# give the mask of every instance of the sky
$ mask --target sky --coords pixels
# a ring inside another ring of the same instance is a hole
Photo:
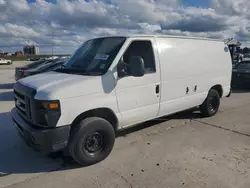
[[[40,47],[40,53],[47,54],[51,53],[53,44],[54,53],[61,54],[71,54],[86,40],[93,37],[113,35],[146,34],[159,34],[189,36],[223,39],[235,37],[235,40],[241,41],[246,46],[250,46],[250,0],[0,0],[0,49],[9,52],[14,52],[22,49],[25,44],[34,44]]]

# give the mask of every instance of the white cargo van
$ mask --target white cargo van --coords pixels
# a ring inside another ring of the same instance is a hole
[[[33,147],[43,152],[52,152],[67,149],[74,159],[81,164],[87,165],[96,163],[106,158],[110,153],[114,144],[116,131],[123,129],[142,122],[188,109],[199,105],[202,116],[209,117],[215,115],[220,107],[220,98],[230,96],[231,92],[230,86],[231,80],[232,64],[229,49],[225,43],[217,40],[171,36],[116,36],[97,38],[86,41],[61,68],[55,71],[25,78],[20,80],[14,85],[15,107],[12,111],[14,124],[22,137]]]

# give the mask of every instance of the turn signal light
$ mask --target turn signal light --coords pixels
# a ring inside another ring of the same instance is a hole
[[[59,107],[60,106],[56,103],[50,103],[49,106],[50,109],[58,109]]]
[[[43,107],[43,108],[48,109],[59,109],[60,107],[59,108],[59,103],[53,102],[43,102],[41,103]]]

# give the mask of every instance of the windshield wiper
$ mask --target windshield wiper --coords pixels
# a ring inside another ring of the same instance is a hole
[[[79,65],[73,65],[70,67],[75,68],[82,68],[83,70],[83,67]]]
[[[82,75],[86,75],[93,76],[98,76],[103,74],[100,72],[83,72],[78,74]]]
[[[102,75],[102,73],[100,72],[88,71],[82,67],[78,65],[74,65],[70,67],[66,67],[65,65],[61,65],[60,69],[57,70],[57,72],[59,72],[71,74],[85,75],[96,76]],[[75,69],[77,68],[83,68],[81,69]]]

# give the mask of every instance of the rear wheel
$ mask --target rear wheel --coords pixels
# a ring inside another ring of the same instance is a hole
[[[203,104],[200,106],[200,110],[203,117],[209,117],[213,116],[218,112],[220,105],[220,96],[218,92],[219,91],[217,91],[213,89],[212,88],[209,92],[207,97]]]
[[[93,117],[82,120],[73,130],[70,136],[68,148],[70,154],[76,161],[82,165],[91,165],[99,162],[105,159],[111,152],[113,148],[115,140],[115,132],[112,126],[109,122],[104,119],[96,117]]]

